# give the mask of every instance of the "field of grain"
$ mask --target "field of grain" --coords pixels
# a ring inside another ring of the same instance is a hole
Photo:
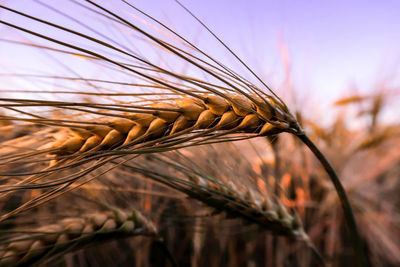
[[[50,2],[30,1],[2,1],[0,7],[1,54],[0,93],[0,266],[292,266],[398,266],[400,262],[400,135],[397,76],[385,77],[370,90],[349,90],[336,99],[318,99],[321,94],[297,90],[286,43],[280,39],[279,46],[283,66],[283,83],[270,85],[267,74],[256,72],[252,67],[251,57],[238,54],[184,3],[174,2],[176,11],[184,14],[203,31],[187,38],[177,30],[185,24],[175,26],[128,1],[68,1]],[[205,40],[214,42],[210,50]],[[222,51],[227,60],[221,60]]]

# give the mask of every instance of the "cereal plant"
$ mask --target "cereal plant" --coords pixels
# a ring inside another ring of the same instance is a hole
[[[120,264],[146,266],[169,264],[173,266],[240,265],[255,263],[261,266],[281,266],[340,265],[347,260],[360,266],[378,265],[385,251],[393,256],[387,262],[394,265],[398,263],[398,240],[389,240],[399,232],[390,219],[383,220],[381,229],[376,228],[361,210],[385,214],[399,211],[392,202],[397,196],[389,197],[385,209],[368,207],[363,201],[367,193],[355,178],[343,186],[341,181],[346,165],[369,160],[380,163],[379,151],[362,155],[364,151],[389,146],[394,152],[399,134],[398,125],[385,126],[378,118],[385,95],[344,99],[336,103],[342,105],[360,101],[373,102],[370,112],[371,122],[365,137],[350,130],[339,118],[329,130],[291,110],[278,94],[193,13],[178,1],[178,7],[187,13],[245,69],[246,74],[239,73],[168,26],[128,1],[73,1],[58,2],[26,1],[40,9],[28,9],[20,3],[5,2],[1,5],[0,22],[11,34],[0,41],[40,58],[35,64],[22,65],[4,76],[18,82],[12,89],[0,91],[0,164],[1,232],[0,256],[2,265],[53,264],[83,265],[95,262],[93,253],[109,264],[117,262],[106,250],[117,252]],[[388,187],[400,185],[393,179],[398,173],[398,154],[394,153],[382,163],[381,172],[371,173],[369,181],[380,193],[390,195]],[[247,245],[245,250],[235,247],[234,242]],[[358,142],[354,147],[345,145],[351,140]],[[218,252],[206,248],[218,244]],[[377,236],[382,250],[373,241]]]

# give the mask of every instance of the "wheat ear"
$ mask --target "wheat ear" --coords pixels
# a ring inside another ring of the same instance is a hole
[[[259,109],[258,100],[234,84],[242,84],[247,90],[261,97],[268,107],[272,106],[261,91],[238,76],[233,72],[219,64],[211,69],[204,66],[204,62],[193,56],[189,55],[176,47],[157,38],[117,14],[90,0],[85,0],[88,4],[99,10],[102,15],[111,21],[115,21],[131,29],[152,41],[159,47],[168,51],[203,71],[208,75],[227,85],[230,89],[246,98],[242,104],[226,95],[225,99],[232,100],[231,106],[233,111],[225,116],[228,121],[235,122],[234,116],[242,117],[244,122],[248,115],[241,112],[249,112],[248,100]],[[255,75],[275,97],[274,99],[279,106],[278,112],[274,115],[279,119],[274,121],[263,114],[264,110],[257,111],[257,115],[252,117],[252,122],[261,118],[264,127],[277,127],[280,133],[282,130],[296,134],[311,150],[321,162],[334,184],[340,198],[350,230],[356,254],[360,265],[366,265],[360,239],[349,201],[338,177],[325,157],[304,133],[297,122],[287,109],[285,104]],[[142,77],[147,80],[177,92],[203,100],[198,92],[191,92],[178,87],[174,84],[141,72],[144,68],[142,67],[135,69],[128,65],[112,59],[103,54],[61,41],[6,21],[0,21],[3,24],[38,37],[83,53],[89,56],[109,63],[131,73]],[[134,59],[157,73],[167,75],[171,78],[177,78],[182,81],[191,83],[201,88],[220,96],[225,94],[208,87],[207,83],[185,77],[157,66],[127,51],[100,40],[56,24],[23,13],[1,5],[3,9],[38,22],[96,43],[113,51]],[[153,128],[149,128],[137,138],[147,138],[168,133],[168,121],[163,118],[157,117],[152,123]],[[62,146],[57,155],[65,152],[69,155],[74,155],[76,148],[81,149],[84,141],[88,141],[83,138],[77,138]],[[100,142],[107,145],[122,142],[124,136],[118,131],[111,130],[109,135]],[[185,124],[188,117],[182,116],[178,125],[178,117],[172,121],[176,127],[174,132],[179,133],[178,128],[186,129]],[[166,144],[160,150],[176,149],[182,141],[176,140],[173,146]],[[155,150],[144,149],[135,151],[137,153],[148,153]],[[114,154],[132,153],[132,151],[113,151]],[[227,131],[236,131],[235,128],[228,128]],[[96,144],[95,137],[90,145]],[[111,155],[104,152],[102,156]],[[236,55],[237,59],[247,67]],[[202,135],[207,134],[208,128]],[[236,80],[233,84],[230,80]],[[254,123],[257,127],[259,124]]]
[[[140,235],[157,237],[157,230],[153,223],[136,210],[129,212],[118,210],[94,214],[89,214],[77,217],[66,218],[55,224],[45,225],[35,229],[27,231],[21,230],[21,234],[16,230],[12,230],[13,234],[5,240],[7,244],[0,249],[0,266],[20,266],[33,263],[58,254],[79,249],[95,242],[122,237]]]

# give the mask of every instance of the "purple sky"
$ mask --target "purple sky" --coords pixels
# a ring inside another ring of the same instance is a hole
[[[282,62],[282,43],[287,50],[290,60],[291,75],[295,90],[299,91],[302,95],[312,93],[317,98],[323,97],[331,102],[341,95],[351,84],[356,83],[362,91],[368,91],[378,82],[387,78],[397,87],[400,82],[399,76],[400,52],[400,1],[352,1],[348,0],[332,1],[305,1],[265,0],[253,1],[249,0],[181,1],[200,18],[269,84],[276,88],[282,87],[284,68]],[[231,56],[196,22],[172,0],[140,0],[133,2],[136,6],[168,24],[209,53],[225,62],[227,65],[240,68]],[[51,18],[57,16],[28,0],[4,1],[9,6]],[[0,66],[11,66],[22,56],[26,60],[27,55],[22,55],[18,49],[14,50],[8,45],[0,43]],[[0,34],[6,38],[10,36],[8,30],[4,25],[0,25]],[[4,12],[0,10],[0,19],[17,21]],[[59,0],[54,0],[46,3],[63,3]],[[115,5],[115,1],[106,1],[107,4]],[[125,7],[118,2],[117,7]]]
[[[371,87],[378,81],[389,75],[398,74],[400,59],[400,1],[355,1],[350,0],[328,1],[289,1],[285,0],[267,1],[183,1],[199,17],[219,36],[262,75],[273,80],[282,72],[281,54],[279,47],[280,42],[285,44],[289,52],[294,85],[301,87],[322,91],[330,96],[337,96],[336,92],[343,90],[354,81],[362,87]],[[174,12],[176,4],[168,5],[169,1],[162,1],[164,13],[171,17],[181,12]],[[138,5],[148,10],[154,11],[154,16],[162,16],[162,13],[155,10],[152,1],[139,1]]]

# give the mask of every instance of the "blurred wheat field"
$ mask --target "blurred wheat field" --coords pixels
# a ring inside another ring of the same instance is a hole
[[[1,7],[0,22],[10,33],[0,40],[18,55],[0,76],[7,84],[0,91],[0,266],[9,266],[325,266],[351,266],[358,264],[377,266],[398,266],[400,262],[400,198],[398,194],[400,187],[400,124],[384,118],[386,113],[399,113],[390,101],[398,95],[398,89],[377,88],[370,94],[350,94],[332,102],[328,108],[340,112],[326,120],[323,113],[320,119],[299,107],[292,113],[289,105],[220,40],[215,41],[242,67],[237,72],[174,30],[136,7],[133,3],[122,1],[99,2],[73,0],[58,3],[29,1],[33,8],[6,1]],[[326,165],[303,144],[305,135],[331,163],[346,191],[358,229],[364,259],[360,260],[345,205],[336,185],[332,185]],[[292,98],[296,99],[295,85],[290,85]]]

